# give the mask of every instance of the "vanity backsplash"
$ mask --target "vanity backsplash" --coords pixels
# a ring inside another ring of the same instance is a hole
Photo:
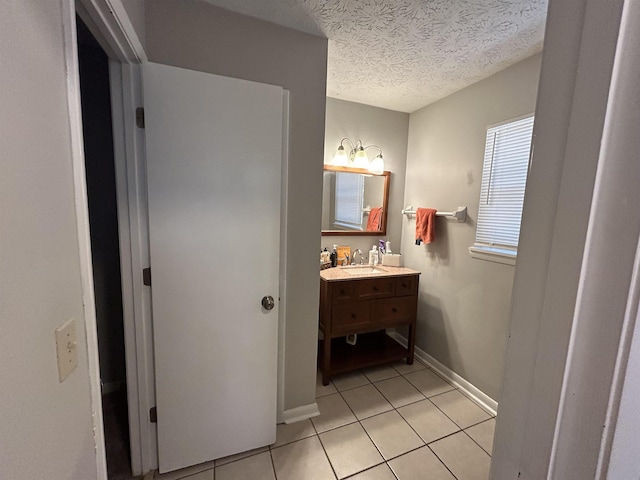
[[[353,252],[350,245],[333,245],[332,248],[325,247],[320,253],[320,266],[321,270],[334,267],[353,265],[375,265],[402,266],[402,255],[391,253],[391,243],[380,238],[378,245],[374,245],[364,253],[360,248],[354,248]]]

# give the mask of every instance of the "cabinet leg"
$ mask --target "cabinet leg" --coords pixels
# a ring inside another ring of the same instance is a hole
[[[407,364],[411,366],[414,362],[415,338],[415,333],[416,327],[415,322],[409,326],[408,333],[408,347]]]
[[[322,382],[324,386],[328,385],[330,380],[331,358],[331,339],[326,336],[323,340],[323,352],[322,375]]]

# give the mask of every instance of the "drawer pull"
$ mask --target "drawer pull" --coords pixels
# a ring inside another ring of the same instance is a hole
[[[340,294],[343,295],[345,295],[345,291],[344,290],[340,290]]]
[[[406,283],[402,283],[401,285],[403,288],[407,288],[407,284]]]
[[[373,290],[376,291],[378,291],[378,287],[377,286],[373,286]]]
[[[354,319],[356,318],[356,314],[352,313],[351,314],[351,318]]]
[[[397,313],[397,311],[398,311],[396,307],[393,307],[392,310],[393,313]]]

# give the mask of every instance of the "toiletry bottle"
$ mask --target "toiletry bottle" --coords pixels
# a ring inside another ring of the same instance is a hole
[[[385,255],[391,255],[392,253],[390,241],[387,241],[386,244],[385,251]]]
[[[374,257],[374,249],[376,248],[375,246],[375,244],[369,252],[368,257],[368,263],[369,265],[373,265]]]
[[[331,265],[332,267],[336,267],[337,265],[337,250],[336,252],[337,245],[333,245],[333,250],[330,256]]]
[[[379,253],[376,246],[373,247],[373,252],[374,266],[377,266],[379,262]]]

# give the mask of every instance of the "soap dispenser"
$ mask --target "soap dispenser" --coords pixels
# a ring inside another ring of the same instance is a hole
[[[377,250],[377,246],[373,245],[371,250],[369,252],[369,265],[373,265],[374,266],[378,264],[379,260],[378,252]]]

